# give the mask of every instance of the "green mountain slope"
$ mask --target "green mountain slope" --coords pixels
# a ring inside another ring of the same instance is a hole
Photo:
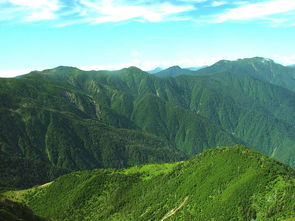
[[[0,198],[0,221],[46,221],[47,219],[34,215],[32,211],[24,205],[19,203],[14,202],[9,200]]]
[[[87,72],[71,67],[60,67],[40,72],[34,72],[17,79],[0,79],[1,115],[0,150],[12,156],[18,156],[45,162],[53,166],[69,169],[120,168],[143,163],[175,161],[185,159],[185,154],[190,155],[202,152],[205,148],[236,144],[246,144],[261,152],[287,163],[294,167],[295,163],[295,135],[293,131],[295,120],[295,93],[287,89],[253,77],[246,74],[239,74],[228,72],[180,76],[172,78],[159,78],[134,67],[126,68],[119,71],[91,71]]]
[[[21,195],[27,204],[37,214],[56,220],[167,220],[224,220],[285,220],[295,217],[295,171],[289,167],[243,146],[233,146],[207,150],[187,161],[173,164],[155,165],[148,165],[121,170],[100,170],[77,172],[60,177],[46,187],[30,189]],[[20,193],[10,193],[5,194],[11,197]]]
[[[94,103],[93,99],[84,92],[68,86],[63,83],[51,82],[41,78],[29,79],[1,79],[0,84],[1,98],[0,117],[1,124],[0,145],[1,151],[11,156],[17,156],[35,160],[39,160],[54,166],[69,169],[89,169],[94,168],[125,167],[141,163],[174,161],[184,159],[185,155],[174,148],[174,146],[157,137],[133,130],[115,128],[104,123],[100,118],[104,118],[116,120],[111,111],[101,113],[99,106]],[[120,118],[123,125],[127,120]]]
[[[194,72],[188,69],[183,69],[178,66],[173,66],[164,70],[158,71],[160,72],[155,73],[155,76],[160,77],[173,77],[186,74],[193,74]]]
[[[256,58],[239,59],[235,61],[230,61],[224,60],[220,61],[213,65],[195,72],[195,74],[199,75],[208,74],[213,74],[225,72],[230,72],[239,75],[246,75],[266,82],[284,87],[292,91],[295,91],[295,69],[281,65],[276,63],[269,59],[258,57],[254,57]]]
[[[200,153],[205,148],[224,145],[230,145],[234,143],[244,143],[268,155],[295,166],[295,137],[293,131],[295,115],[295,94],[289,90],[249,76],[226,72],[222,72],[203,76],[180,76],[173,78],[161,79],[150,75],[134,67],[115,72],[84,72],[74,69],[64,67],[36,74],[36,76],[59,82],[67,82],[68,86],[78,88],[88,93],[99,106],[101,111],[101,120],[112,126],[139,129],[163,138],[176,145],[176,147],[190,154]]]
[[[284,88],[272,85],[252,78],[248,76],[239,76],[229,73],[219,73],[221,74],[211,76],[201,77],[180,76],[175,79],[177,81],[184,80],[192,82],[193,86],[193,97],[190,104],[190,109],[205,117],[210,119],[228,132],[239,138],[252,147],[268,155],[289,163],[290,165],[294,165],[294,129],[294,112],[295,106],[294,93]]]
[[[133,153],[133,157],[150,159],[154,158],[154,162],[176,160],[183,159],[184,155],[172,147],[176,135],[171,134],[171,130],[178,131],[179,126],[175,125],[171,122],[166,132],[162,130],[157,131],[153,128],[158,128],[157,124],[161,123],[164,130],[168,122],[160,116],[159,122],[156,116],[160,113],[152,108],[150,112],[142,108],[145,104],[149,109],[149,104],[154,104],[154,98],[158,104],[157,110],[162,110],[164,105],[173,106],[151,94],[150,80],[148,74],[135,68],[125,69],[118,73],[104,72],[86,73],[73,68],[59,68],[41,73],[34,73],[21,79],[1,79],[3,101],[1,110],[2,134],[2,151],[36,159],[49,160],[53,165],[64,168],[77,169],[85,169],[101,167],[119,167],[131,165],[127,163],[129,153],[125,153],[126,146]],[[182,132],[179,136],[184,142],[191,143],[190,148],[194,145],[200,148],[222,144],[233,143],[235,139],[211,123],[214,133],[204,134],[215,138],[212,141],[197,139]],[[163,138],[172,137],[169,141],[172,145],[157,138],[134,131],[120,130],[115,128],[139,129]],[[186,115],[179,106],[171,109],[175,118]],[[196,127],[196,125],[186,126],[190,123],[187,119],[186,122],[181,122],[181,127],[196,133],[191,127]],[[130,162],[142,163],[151,162],[146,160],[130,159]],[[209,125],[210,121],[197,116],[196,122],[200,118],[204,125]],[[142,117],[149,115],[152,122],[146,121],[141,124]],[[147,145],[155,146],[152,151],[145,151]],[[220,143],[216,136],[220,137],[224,141]],[[152,156],[143,156],[149,152]],[[163,150],[163,154],[158,154]],[[156,147],[159,151],[155,152]],[[111,150],[116,148],[120,150]]]
[[[71,172],[70,170],[63,169],[51,166],[46,163],[40,161],[36,161],[29,159],[18,157],[14,157],[7,155],[9,154],[0,153],[0,191],[7,189],[22,189],[31,187],[35,185],[39,185],[50,181],[64,174]]]

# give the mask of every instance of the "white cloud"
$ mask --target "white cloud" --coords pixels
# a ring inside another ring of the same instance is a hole
[[[33,8],[37,9],[49,6],[55,5],[55,1],[45,0],[7,0],[11,3],[17,5],[24,6],[29,8]]]
[[[75,24],[89,23],[94,24],[113,22],[131,21],[144,22],[181,21],[193,21],[206,24],[211,23],[219,23],[236,20],[237,21],[255,19],[262,19],[267,20],[274,27],[283,25],[284,21],[280,18],[272,18],[276,15],[288,18],[288,25],[294,24],[294,16],[287,14],[295,10],[295,0],[256,0],[255,3],[248,3],[252,1],[246,1],[210,0],[178,0],[174,1],[168,0],[164,1],[160,0],[140,0],[136,1],[128,0],[76,0],[72,1],[64,0],[0,0],[0,21],[14,21],[31,22],[45,20],[56,20],[55,26],[62,27]],[[215,7],[215,15],[204,15],[201,9],[208,6]],[[225,4],[228,8],[224,13],[219,14],[218,10],[224,10],[217,7]],[[196,11],[200,7],[200,13],[186,13]]]
[[[29,22],[33,21],[48,20],[56,19],[58,17],[53,11],[46,9],[43,10],[34,12],[29,16],[28,15],[26,19],[24,20]]]
[[[178,21],[187,20],[190,18],[182,16],[182,13],[197,9],[194,5],[197,1],[188,1],[176,4],[168,1],[152,1],[144,0],[140,1],[120,0],[78,0],[67,2],[64,0],[0,0],[0,21],[10,20],[30,22],[44,20],[49,20],[58,19],[58,24],[55,25],[59,27],[80,23],[89,23],[96,24],[110,22],[117,22],[129,20],[144,22],[158,22],[170,20],[173,21]],[[200,2],[204,0],[198,0],[197,2]]]
[[[273,56],[273,58],[275,61],[284,65],[290,65],[295,64],[295,53],[294,55],[282,56]]]
[[[26,74],[32,71],[32,69],[15,69],[10,70],[0,70],[0,77],[4,78],[8,78],[15,77],[21,75]],[[41,70],[40,68],[39,70]]]
[[[212,7],[216,7],[221,6],[227,4],[227,2],[223,1],[213,1],[211,4]]]
[[[49,20],[54,19],[58,17],[57,12],[60,8],[59,0],[2,0],[0,3],[0,8],[2,3],[3,5],[4,3],[5,9],[3,6],[3,10],[0,11],[0,14],[2,18],[1,20],[10,20],[14,19],[18,20],[19,19],[23,21],[32,22],[30,21]]]
[[[230,9],[225,13],[217,16],[214,20],[214,22],[219,23],[220,23],[232,20],[246,20],[262,18],[269,16],[287,12],[295,10],[295,1],[293,0],[271,0],[269,1],[268,1],[257,3],[243,5],[239,7],[231,9]]]
[[[192,3],[203,3],[209,1],[207,0],[181,0],[181,2]]]
[[[99,1],[95,1],[83,0],[80,2],[84,10],[85,17],[87,17],[89,22],[95,23],[116,22],[128,20],[133,19],[142,19],[143,21],[156,22],[162,21],[171,15],[173,15],[188,11],[195,9],[192,5],[174,5],[168,2],[162,3],[156,3],[148,5],[142,5],[130,4],[130,2],[124,1],[105,0]]]
[[[139,56],[140,55],[139,51],[135,50],[132,50],[131,53],[132,59],[132,63],[131,61],[132,66],[139,66],[141,64],[141,60]]]
[[[136,50],[132,50],[131,53],[131,54],[133,57],[137,57],[139,54],[140,53]]]

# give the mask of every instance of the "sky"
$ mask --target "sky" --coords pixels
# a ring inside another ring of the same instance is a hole
[[[104,69],[113,70],[131,66],[136,66],[144,70],[151,70],[156,67],[166,67],[177,65],[184,67],[195,67],[212,64],[222,59],[233,60],[240,58],[253,57],[257,56],[269,58],[284,65],[295,64],[295,0],[0,0],[0,77],[11,77],[32,71],[53,68],[59,66],[73,66],[85,70],[100,70]]]

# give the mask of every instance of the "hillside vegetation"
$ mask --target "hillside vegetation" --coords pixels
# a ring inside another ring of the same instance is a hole
[[[233,61],[222,60],[211,66],[203,69],[196,72],[196,74],[215,74],[220,73],[225,71],[233,73],[239,75],[248,76],[273,84],[286,88],[292,91],[295,91],[295,70],[290,67],[287,67],[276,63],[270,59],[259,57],[254,58],[240,59]]]
[[[45,221],[48,219],[34,215],[32,211],[24,205],[19,203],[8,200],[0,197],[0,221]]]
[[[251,58],[232,62],[224,61],[198,71],[190,71],[190,75],[186,75],[185,69],[172,68],[174,72],[181,70],[181,76],[160,78],[147,73],[135,67],[126,68],[118,71],[84,71],[71,67],[60,67],[40,72],[33,72],[14,79],[0,79],[0,152],[11,158],[19,158],[36,162],[41,161],[49,167],[70,170],[80,170],[100,168],[123,168],[146,163],[171,162],[183,160],[208,148],[227,145],[242,144],[249,146],[269,156],[295,167],[295,94],[291,80],[294,70],[261,58]],[[9,164],[2,170],[9,174]],[[15,179],[14,175],[8,179]]]
[[[71,170],[63,169],[55,167],[43,162],[19,157],[12,157],[4,153],[0,153],[0,192],[9,189],[22,189],[31,187],[39,184],[43,184],[52,180],[64,174],[71,172]]]
[[[181,163],[138,166],[123,170],[105,169],[75,172],[61,177],[44,187],[31,189],[24,192],[21,197],[26,204],[37,214],[55,220],[169,220],[226,220],[287,220],[295,216],[295,174],[294,170],[244,146],[239,145],[232,147],[226,147],[210,149],[188,160]],[[12,198],[18,194],[13,191],[6,194]]]

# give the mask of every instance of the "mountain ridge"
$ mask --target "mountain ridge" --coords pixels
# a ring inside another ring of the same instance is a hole
[[[225,71],[234,73],[238,75],[248,75],[257,79],[273,84],[284,87],[290,90],[295,91],[295,83],[294,81],[295,73],[294,69],[281,65],[277,63],[270,59],[259,57],[252,58],[240,59],[233,61],[228,61],[224,60],[216,63],[209,67],[200,70],[195,72],[195,74],[200,75],[213,74],[217,74]]]
[[[154,74],[155,76],[160,77],[174,77],[180,75],[187,74],[191,74],[195,73],[191,70],[184,68],[179,67],[181,66],[175,65],[177,66],[172,66],[168,68],[158,72]]]
[[[295,171],[289,167],[244,146],[239,145],[231,147],[223,147],[210,149],[188,160],[179,163],[136,166],[128,169],[120,170],[109,169],[105,170],[81,171],[68,174],[57,179],[52,183],[43,187],[30,189],[20,195],[16,192],[5,193],[8,198],[21,197],[24,201],[36,214],[56,220],[148,220],[164,220],[166,216],[174,220],[204,220],[217,219],[221,221],[235,219],[250,220],[254,219],[261,220],[282,220],[294,217],[295,177]],[[45,204],[51,204],[50,208]]]
[[[249,75],[223,71],[202,74],[182,75],[171,78],[160,78],[134,67],[125,68],[118,71],[84,71],[71,67],[59,67],[39,72],[34,72],[16,79],[0,79],[1,117],[0,150],[10,156],[42,161],[56,167],[73,170],[101,168],[122,168],[144,163],[171,162],[185,159],[206,149],[212,147],[239,144],[244,144],[295,167],[295,135],[293,131],[295,120],[295,93],[282,86],[276,85]]]

